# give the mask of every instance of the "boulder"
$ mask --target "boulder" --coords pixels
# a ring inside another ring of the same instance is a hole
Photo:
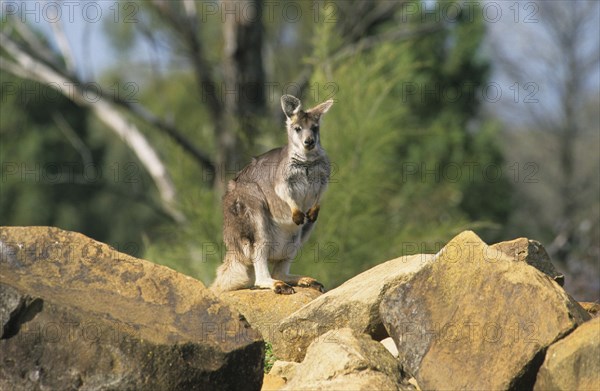
[[[520,262],[524,262],[536,268],[549,276],[561,286],[564,286],[564,275],[558,272],[552,263],[548,254],[540,242],[524,238],[518,238],[513,240],[501,242],[490,246],[491,249],[495,249],[505,254],[516,261]]]
[[[434,255],[420,255],[404,256],[378,265],[354,277],[338,287],[318,297],[281,321],[272,340],[273,350],[277,357],[284,360],[300,362],[303,358],[307,348],[314,339],[332,329],[348,327],[360,333],[365,333],[377,340],[381,340],[387,337],[387,332],[383,326],[379,312],[379,304],[386,290],[400,284],[426,265]]]
[[[440,251],[432,262],[411,276],[410,280],[389,290],[380,305],[380,311],[386,328],[396,343],[403,369],[413,376],[423,389],[510,389],[531,388],[546,348],[591,317],[548,276],[524,262],[515,262],[514,258],[487,246],[477,235],[468,230],[457,236]]]
[[[580,326],[568,336],[549,347],[546,353],[545,359],[538,373],[534,389],[539,391],[552,390],[600,390],[600,318],[595,318]]]
[[[0,343],[0,389],[13,390],[46,389],[133,389],[140,390],[245,389],[260,390],[263,376],[264,343],[259,334],[240,318],[239,313],[217,299],[201,282],[164,267],[120,253],[109,246],[76,233],[45,227],[2,227],[0,232],[0,300],[3,328]]]
[[[260,332],[264,339],[268,341],[272,341],[275,330],[280,321],[314,299],[323,294],[315,289],[307,288],[295,287],[296,294],[290,295],[282,295],[274,293],[272,290],[256,289],[247,289],[220,293],[219,298],[226,303],[240,312],[254,329]]]
[[[358,333],[350,328],[331,330],[312,342],[307,351],[304,361],[296,366],[293,377],[289,379],[282,390],[412,390],[412,386],[403,381],[398,363],[380,343],[373,340],[367,335]]]

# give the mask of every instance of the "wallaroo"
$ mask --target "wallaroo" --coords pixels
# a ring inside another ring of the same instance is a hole
[[[290,94],[281,97],[281,105],[287,119],[286,124],[288,139],[287,145],[272,150],[255,158],[229,182],[223,200],[223,236],[227,251],[222,264],[217,271],[217,277],[211,288],[217,292],[253,287],[270,289],[279,294],[291,294],[295,292],[292,286],[309,287],[324,292],[323,285],[311,277],[288,274],[291,264],[299,249],[308,239],[315,225],[320,209],[319,201],[329,182],[330,166],[328,158],[320,143],[320,119],[334,103],[331,99],[306,111],[302,110],[300,100]],[[272,277],[268,265],[272,265]]]

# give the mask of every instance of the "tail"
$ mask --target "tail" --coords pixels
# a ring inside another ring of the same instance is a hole
[[[254,283],[254,271],[252,267],[244,265],[243,263],[226,255],[224,262],[217,270],[217,276],[210,288],[215,294],[219,294],[223,292],[236,290],[251,287]]]

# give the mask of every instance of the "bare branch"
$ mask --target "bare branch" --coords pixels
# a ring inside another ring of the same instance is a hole
[[[197,26],[197,9],[194,0],[183,0],[183,3],[185,11],[187,15],[187,17],[191,24],[193,29]]]
[[[93,80],[94,78],[94,61],[92,61],[91,51],[91,47],[92,47],[90,43],[91,39],[91,24],[86,23],[84,27],[81,39],[83,46],[82,52],[85,65],[83,68],[88,72],[82,74],[82,79]]]
[[[6,24],[14,28],[17,33],[36,53],[36,55],[44,61],[55,66],[57,65],[57,59],[55,53],[48,49],[48,47],[42,43],[35,33],[30,29],[28,25],[15,16],[8,17],[9,23]]]
[[[74,74],[76,67],[75,60],[71,48],[71,46],[65,33],[61,20],[58,18],[54,21],[49,22],[53,31],[56,42],[59,49],[63,57],[65,64],[66,70],[70,73]]]
[[[114,105],[100,96],[94,103],[85,98],[84,92],[76,82],[59,73],[47,65],[34,58],[28,53],[20,48],[11,38],[0,32],[3,47],[15,61],[19,65],[28,72],[35,75],[35,80],[43,82],[62,93],[65,93],[59,86],[73,85],[66,97],[82,106],[90,108],[93,113],[112,130],[131,148],[152,178],[157,187],[164,207],[173,218],[179,222],[184,221],[184,216],[175,207],[176,190],[167,169],[152,146],[135,125],[121,114]],[[3,68],[10,72],[14,67]],[[5,65],[7,61],[2,61],[1,65]]]
[[[163,131],[176,141],[182,148],[196,159],[207,170],[209,175],[214,174],[215,168],[214,164],[208,155],[193,144],[186,138],[172,125],[162,120],[149,111],[144,107],[140,105],[125,101],[116,101],[115,103],[127,109],[138,118],[142,120],[146,123]]]
[[[210,63],[206,59],[202,45],[198,38],[195,30],[178,15],[175,12],[171,6],[172,3],[161,0],[153,0],[150,4],[157,13],[161,15],[171,28],[183,41],[191,61],[198,85],[199,91],[205,90],[208,88],[213,88],[216,84],[212,76]],[[208,93],[206,96],[206,102],[215,123],[221,122],[221,115],[224,109],[222,104],[216,94]]]
[[[41,81],[37,77],[30,72],[28,72],[22,68],[10,61],[9,61],[4,57],[0,55],[0,69],[3,69],[12,74],[18,77],[25,79],[30,79],[36,81]]]
[[[92,155],[89,149],[60,112],[55,112],[51,114],[54,121],[57,126],[62,132],[73,147],[80,155],[82,159],[84,166],[89,166],[93,164],[93,160]]]
[[[160,0],[154,0],[149,3],[156,13],[158,13],[180,39],[190,61],[194,72],[198,90],[203,96],[213,123],[214,131],[218,144],[216,159],[217,163],[213,168],[215,183],[218,191],[223,183],[217,178],[224,178],[222,171],[226,169],[224,164],[230,164],[236,158],[240,158],[239,153],[228,153],[224,151],[233,151],[237,137],[234,127],[227,124],[235,113],[225,113],[225,105],[215,91],[216,84],[212,74],[212,67],[205,55],[202,43],[199,38],[195,26],[179,14],[171,2]],[[227,139],[227,143],[220,142]],[[233,140],[233,144],[228,142]]]
[[[175,141],[183,150],[191,155],[207,172],[208,177],[212,177],[215,171],[215,165],[209,155],[196,146],[173,125],[162,120],[140,105],[120,100],[115,96],[108,94],[104,94],[103,97],[106,101],[120,106],[130,111],[136,118],[157,129],[165,133]],[[81,80],[72,72],[67,73],[62,72],[61,68],[49,54],[51,54],[37,38],[33,32],[16,18],[14,25],[25,40],[34,49],[35,55],[24,49],[31,58],[36,58],[38,54],[37,48],[44,48],[48,54],[44,56],[43,61],[50,64],[56,72],[60,74],[74,84],[80,86],[82,92],[87,90],[87,84]],[[23,69],[17,69],[9,62],[5,62],[3,66],[12,73],[20,77],[33,79],[42,82],[46,81],[36,77],[36,72],[23,72]],[[88,91],[94,95],[98,94],[98,90]]]

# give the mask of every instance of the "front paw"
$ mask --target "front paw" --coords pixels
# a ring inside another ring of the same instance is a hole
[[[309,221],[314,222],[316,221],[320,210],[320,206],[319,205],[315,205],[308,211],[306,216]]]
[[[282,281],[275,281],[273,284],[273,291],[277,294],[281,294],[286,295],[293,294],[296,292],[295,291],[291,286],[287,284]]]
[[[295,224],[300,225],[304,224],[305,218],[305,214],[301,211],[297,209],[294,209],[292,212],[292,219]]]
[[[325,292],[325,289],[323,285],[319,282],[313,278],[309,277],[303,277],[298,280],[298,281],[297,285],[300,287],[304,287],[314,289],[319,291],[323,293]]]

